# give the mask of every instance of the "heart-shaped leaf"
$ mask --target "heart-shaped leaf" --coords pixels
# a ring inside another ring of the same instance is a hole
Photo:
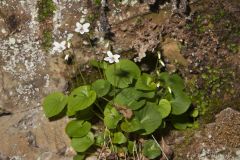
[[[170,87],[170,89],[174,92],[182,91],[185,88],[183,79],[179,76],[176,74],[170,75],[169,73],[165,72],[164,72],[160,74],[160,79],[164,84],[166,87]]]
[[[142,129],[141,126],[141,124],[138,119],[134,117],[133,119],[129,121],[127,120],[126,119],[123,123],[122,121],[121,128],[122,130],[126,132],[134,132],[138,130]]]
[[[75,138],[82,137],[88,134],[91,128],[91,123],[87,122],[88,121],[78,120],[74,120],[70,121],[67,125],[65,130],[69,137],[73,137]]]
[[[150,159],[154,159],[161,155],[161,151],[157,143],[153,140],[148,140],[144,142],[143,151],[144,156],[145,156]]]
[[[174,115],[180,115],[186,112],[189,108],[191,104],[191,100],[189,96],[185,93],[182,91],[181,91],[174,93],[175,97],[171,102],[172,110],[171,114],[172,113]]]
[[[57,115],[62,112],[65,107],[67,104],[67,98],[63,93],[59,92],[56,92],[51,94],[46,97],[45,98],[43,104],[43,109],[45,114],[47,118],[53,117]]]
[[[114,86],[118,87],[119,88],[125,88],[129,86],[133,81],[133,79],[138,79],[141,73],[139,67],[133,62],[129,60],[120,60],[120,62],[109,66],[107,68],[105,71],[107,80]]]
[[[140,121],[141,127],[142,128],[146,131],[141,134],[146,135],[152,133],[161,125],[162,119],[161,115],[156,109],[157,107],[155,103],[147,102],[145,106],[139,110],[138,110],[134,112],[137,119]]]
[[[71,146],[73,147],[75,151],[80,152],[85,152],[88,148],[94,144],[94,137],[93,133],[89,132],[86,136],[79,138],[72,138],[71,142]]]
[[[153,79],[151,75],[144,73],[138,78],[138,79],[135,86],[136,89],[149,91],[154,90],[156,89],[156,85],[153,81]]]
[[[95,90],[96,93],[98,97],[100,97],[104,96],[109,92],[111,88],[111,84],[107,81],[102,79],[100,79],[96,81],[92,84],[92,89]]]
[[[134,88],[127,88],[125,89],[124,89],[118,94],[114,100],[114,104],[115,103],[122,106],[127,106],[125,107],[129,108],[133,110],[136,110],[140,108],[145,104],[146,100],[144,100],[138,101],[138,99],[145,96],[145,94],[143,92],[139,91]]]
[[[123,133],[119,132],[115,133],[114,133],[112,142],[115,144],[122,144],[127,142],[127,138],[125,137]]]
[[[92,91],[90,86],[81,86],[72,91],[68,99],[68,115],[71,116],[75,114],[76,114],[77,111],[86,109],[86,108],[90,106],[95,102],[96,98],[96,93],[93,89]]]
[[[156,108],[161,114],[163,119],[164,118],[165,118],[170,114],[171,110],[171,103],[166,99],[161,99],[158,105],[155,105],[158,107]]]
[[[104,123],[108,128],[109,129],[113,129],[117,127],[118,122],[122,119],[122,115],[113,107],[109,104],[108,103],[104,110]]]

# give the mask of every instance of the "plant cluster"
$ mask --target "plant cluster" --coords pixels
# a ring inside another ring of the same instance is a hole
[[[66,127],[66,133],[71,139],[71,145],[78,154],[74,159],[84,159],[84,157],[98,148],[102,149],[98,156],[100,156],[104,149],[108,148],[113,153],[119,157],[139,155],[139,152],[149,159],[154,159],[158,157],[162,154],[161,148],[155,138],[149,138],[153,133],[158,134],[160,129],[164,129],[166,125],[171,123],[176,129],[185,129],[193,125],[189,119],[197,116],[197,112],[189,112],[189,108],[191,104],[191,100],[184,90],[185,89],[184,82],[181,77],[176,74],[169,75],[166,71],[154,76],[146,73],[142,73],[138,66],[133,62],[127,59],[123,59],[114,64],[109,64],[102,62],[93,61],[92,65],[102,69],[104,78],[97,80],[91,84],[86,84],[75,89],[68,95],[58,92],[53,93],[47,96],[44,100],[43,107],[45,114],[48,118],[55,118],[60,115],[66,115],[71,118]],[[140,145],[140,151],[137,142],[140,138],[145,139]],[[102,123],[104,123],[104,127],[99,127]],[[99,118],[100,120],[95,120]]]

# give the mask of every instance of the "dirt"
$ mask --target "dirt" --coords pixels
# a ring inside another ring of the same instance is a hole
[[[137,61],[141,61],[140,65],[143,70],[150,71],[159,51],[169,72],[178,72],[184,77],[193,100],[193,105],[202,107],[205,113],[200,119],[200,129],[184,132],[174,131],[166,138],[166,142],[174,148],[175,159],[239,159],[239,123],[240,69],[239,8],[239,0],[230,1],[218,0],[208,1],[204,0],[190,1],[191,12],[187,13],[183,4],[172,14],[172,5],[164,1],[159,4],[154,1],[143,3],[133,2],[129,5],[109,1],[109,9],[106,13],[112,35],[109,39],[104,39],[104,34],[99,28],[101,15],[97,11],[101,8],[90,1],[67,1],[63,0],[55,1],[56,10],[52,18],[44,23],[39,23],[37,19],[37,0],[18,1],[14,0],[0,0],[0,7],[0,84],[0,133],[1,137],[0,144],[0,159],[52,159],[72,159],[74,153],[69,144],[69,139],[63,131],[68,119],[64,119],[52,122],[46,119],[43,114],[41,105],[43,97],[53,91],[67,91],[71,85],[67,86],[71,80],[77,81],[79,68],[86,72],[86,77],[90,80],[96,79],[96,72],[90,70],[88,62],[92,58],[103,59],[107,50],[111,49],[116,53],[121,54],[121,58],[127,58]],[[66,50],[62,53],[55,53],[51,49],[47,53],[41,44],[43,37],[43,28],[50,28],[53,40],[59,42],[66,40],[67,36],[72,33],[72,48]],[[87,19],[91,24],[89,36],[80,36],[74,31],[76,24],[83,15],[82,10],[88,8]],[[73,63],[68,66],[63,57],[68,54],[73,57]]]

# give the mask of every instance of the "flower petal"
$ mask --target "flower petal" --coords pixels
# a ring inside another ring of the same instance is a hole
[[[67,41],[62,41],[61,44],[63,46],[65,46],[66,42]]]
[[[83,23],[83,28],[86,29],[88,29],[90,25],[90,23],[85,23],[84,25]]]
[[[82,27],[82,26],[78,21],[76,24],[77,29],[78,28]]]
[[[112,57],[113,55],[111,51],[107,51],[107,53],[108,57]]]
[[[104,59],[105,61],[109,61],[110,58],[109,57],[105,57]]]
[[[56,46],[54,47],[59,46],[59,43],[55,41],[54,43],[53,41],[53,45]]]

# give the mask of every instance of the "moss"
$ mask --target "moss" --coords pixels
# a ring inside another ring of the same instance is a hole
[[[235,92],[231,85],[232,78],[233,80],[235,75],[233,71],[226,69],[206,67],[207,68],[205,72],[199,75],[194,75],[191,79],[187,81],[188,90],[190,94],[192,99],[193,105],[197,107],[200,113],[201,117],[201,123],[206,123],[210,122],[214,120],[214,115],[223,109],[227,107],[226,105],[222,105],[228,103],[227,101],[222,98],[225,94],[230,95],[234,94]]]
[[[42,47],[43,47],[45,51],[49,51],[49,50],[52,46],[53,39],[52,35],[52,31],[46,30],[44,30],[43,33],[42,43]]]
[[[56,7],[53,1],[51,0],[39,0],[37,4],[39,10],[38,11],[38,20],[41,22],[45,21],[48,18],[53,16],[54,12],[56,9]]]

